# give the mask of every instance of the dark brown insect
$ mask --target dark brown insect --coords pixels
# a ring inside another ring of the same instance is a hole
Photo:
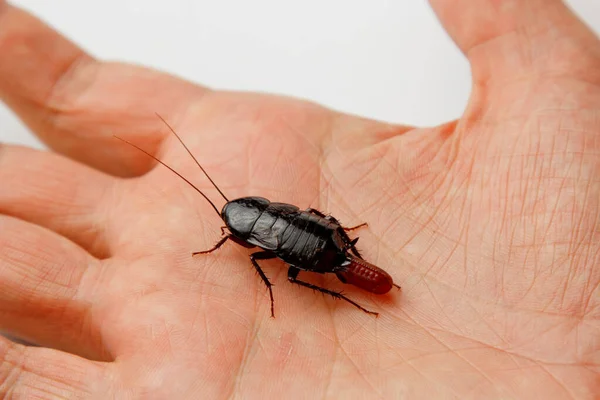
[[[384,294],[390,291],[393,286],[400,287],[394,283],[392,277],[382,269],[365,261],[356,248],[358,238],[351,240],[346,232],[365,226],[366,222],[351,228],[345,228],[333,217],[311,208],[300,210],[296,205],[272,202],[262,197],[243,197],[230,201],[217,186],[174,130],[161,116],[157,114],[177,138],[202,171],[226,202],[220,212],[213,202],[186,178],[154,156],[137,146],[123,139],[117,138],[138,149],[170,170],[185,181],[206,199],[226,225],[222,230],[223,236],[214,247],[208,250],[193,253],[193,256],[212,253],[229,240],[248,248],[258,247],[262,250],[250,254],[250,261],[269,290],[271,302],[271,316],[274,317],[274,302],[271,283],[256,260],[279,258],[289,265],[288,272],[288,280],[293,283],[345,300],[366,313],[379,315],[366,309],[341,293],[330,290],[299,280],[298,275],[300,271],[306,271],[320,273],[335,273],[339,280],[375,294]],[[225,234],[225,228],[230,232]]]

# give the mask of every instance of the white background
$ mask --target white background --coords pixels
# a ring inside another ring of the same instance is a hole
[[[124,0],[83,1],[79,0],[13,0],[13,4],[24,7],[56,28],[98,58],[132,62],[158,68],[211,87],[276,93],[306,98],[339,110],[381,120],[414,125],[434,125],[460,116],[467,100],[470,87],[470,71],[465,59],[444,31],[425,0],[305,0],[298,2],[275,0],[180,0],[174,1]],[[41,146],[33,136],[5,106],[0,104],[0,141]],[[571,0],[567,2],[596,32],[600,32],[600,0]]]

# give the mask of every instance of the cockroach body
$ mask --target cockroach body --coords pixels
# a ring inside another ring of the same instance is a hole
[[[250,261],[267,287],[269,292],[271,303],[271,316],[274,317],[274,302],[271,283],[256,260],[279,258],[289,265],[288,272],[288,281],[344,300],[367,313],[378,316],[378,313],[367,310],[341,293],[326,289],[297,279],[299,272],[334,273],[340,281],[360,288],[375,294],[384,294],[390,291],[393,285],[399,288],[388,273],[364,260],[355,246],[359,238],[351,240],[346,233],[366,225],[366,223],[346,229],[332,216],[326,215],[315,209],[300,210],[296,205],[272,202],[262,197],[243,197],[229,201],[220,190],[174,130],[161,116],[157,114],[177,138],[202,171],[226,202],[220,212],[208,197],[189,181],[173,169],[154,156],[137,146],[123,139],[118,138],[148,155],[184,180],[207,200],[226,225],[222,229],[223,236],[211,249],[192,253],[193,256],[212,253],[229,240],[247,248],[259,247],[262,251],[251,253]]]

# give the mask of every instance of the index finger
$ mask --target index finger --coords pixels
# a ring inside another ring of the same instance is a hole
[[[146,158],[122,151],[122,145],[112,137],[117,135],[143,144],[152,151],[158,147],[164,136],[157,127],[155,112],[159,112],[170,120],[177,120],[190,103],[197,101],[206,93],[207,89],[168,75],[147,69],[124,64],[100,62],[38,19],[20,9],[0,0],[0,57],[11,62],[0,63],[0,97],[34,132],[51,149],[104,171],[117,175],[135,175],[149,168],[150,164]]]

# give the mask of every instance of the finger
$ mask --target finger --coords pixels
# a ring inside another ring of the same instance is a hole
[[[177,113],[202,96],[207,90],[179,79],[143,68],[120,64],[109,64],[98,62],[74,44],[28,13],[10,5],[0,6],[0,57],[8,62],[0,63],[0,96],[49,147],[70,157],[110,173],[118,175],[135,175],[147,170],[151,164],[147,159],[138,154],[123,150],[122,144],[113,138],[114,134],[139,143],[146,143],[146,147],[151,151],[157,148],[165,133],[156,118],[155,112],[159,112],[170,120],[178,119]]]
[[[15,146],[7,145],[0,148],[0,213],[16,217],[48,228],[68,238],[99,258],[106,258],[110,253],[109,245],[105,235],[113,186],[117,182],[114,178],[61,156],[52,153]]]
[[[597,41],[592,32],[588,30],[560,0],[477,0],[429,0],[448,32],[470,60],[475,82],[492,80],[501,81],[517,77],[550,72],[560,73],[562,69],[570,67],[568,61],[577,52],[584,56],[589,55],[588,43]],[[581,65],[581,57],[576,61]],[[568,57],[561,59],[560,54]]]
[[[0,331],[31,343],[63,350],[93,359],[105,360],[110,358],[103,347],[98,321],[94,320],[88,293],[90,293],[95,280],[93,277],[100,267],[100,262],[73,243],[58,235],[41,227],[10,217],[0,216]]]
[[[55,350],[49,349],[29,347],[14,343],[0,336],[0,398],[31,399],[74,399],[95,398],[100,394],[106,395],[106,364],[90,361]]]

